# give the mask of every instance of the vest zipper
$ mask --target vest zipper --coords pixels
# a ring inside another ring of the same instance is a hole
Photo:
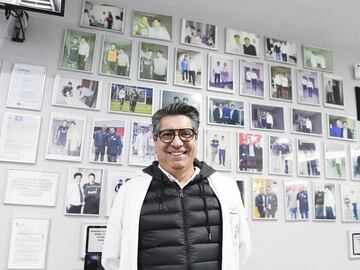
[[[188,240],[188,236],[186,224],[186,218],[184,202],[184,194],[182,189],[180,189],[179,194],[179,196],[181,201],[182,213],[183,219],[184,237],[184,243],[186,255],[186,267],[188,270],[189,262],[189,253]]]

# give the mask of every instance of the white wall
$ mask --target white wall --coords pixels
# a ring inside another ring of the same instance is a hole
[[[6,108],[6,100],[12,66],[16,62],[43,65],[47,66],[47,76],[41,113],[42,120],[36,165],[28,165],[0,162],[0,190],[4,190],[6,182],[5,176],[7,169],[12,168],[28,170],[60,171],[60,180],[56,208],[47,208],[28,206],[15,206],[0,204],[1,221],[0,226],[0,269],[6,269],[10,234],[10,224],[12,217],[51,217],[51,225],[46,268],[52,270],[71,269],[82,269],[83,262],[79,259],[80,227],[81,223],[106,222],[103,211],[101,218],[70,217],[63,214],[68,165],[90,166],[108,169],[124,169],[137,172],[141,168],[128,166],[129,136],[126,141],[125,152],[125,163],[123,167],[106,166],[96,166],[88,163],[89,147],[91,140],[91,127],[93,118],[144,120],[149,118],[107,113],[108,88],[110,82],[121,82],[155,87],[155,109],[159,108],[160,89],[182,90],[182,87],[172,86],[175,49],[179,44],[180,19],[183,17],[191,19],[197,19],[219,25],[219,52],[224,53],[224,27],[230,27],[269,36],[279,37],[297,42],[299,59],[298,68],[302,68],[300,44],[312,44],[333,49],[334,55],[334,74],[344,78],[345,102],[345,110],[338,113],[352,116],[356,114],[354,94],[354,86],[360,84],[352,79],[352,65],[360,60],[360,49],[317,42],[316,37],[302,41],[300,34],[288,31],[270,32],[267,25],[257,25],[252,19],[251,11],[247,18],[239,18],[238,24],[226,25],[226,14],[213,18],[208,18],[204,12],[198,10],[184,13],[163,1],[163,5],[155,7],[146,1],[127,1],[123,4],[127,8],[126,15],[125,37],[130,37],[131,13],[134,9],[173,15],[173,42],[169,43],[170,49],[170,81],[168,85],[139,82],[136,78],[139,38],[133,38],[134,42],[133,61],[131,69],[131,80],[121,80],[98,75],[102,37],[105,35],[116,36],[116,34],[79,27],[81,12],[81,2],[76,0],[66,2],[65,18],[44,15],[30,14],[30,22],[26,40],[23,44],[10,41],[5,35],[5,16],[0,16],[0,59],[2,63],[0,78],[0,124],[4,111],[38,114],[40,113]],[[338,211],[338,220],[334,222],[284,222],[283,196],[280,197],[279,221],[257,221],[249,220],[253,244],[253,255],[246,269],[253,270],[264,268],[274,270],[326,269],[330,270],[341,269],[351,270],[360,269],[360,260],[348,260],[347,239],[347,229],[359,228],[359,224],[341,223],[339,191],[337,195]],[[102,79],[104,87],[101,112],[51,106],[51,98],[55,74],[82,75],[79,73],[59,70],[64,29],[67,28],[95,32],[98,36],[95,58],[95,71],[93,78]],[[50,112],[87,115],[84,155],[81,164],[77,163],[45,160],[46,143],[49,126]],[[290,107],[306,108],[295,103],[279,102],[270,102],[285,107],[286,135],[299,138],[307,138],[303,136],[293,136],[290,132]],[[232,176],[247,180],[247,206],[251,204],[251,175],[236,173],[236,165],[233,164]],[[215,96],[230,97],[230,95],[207,92],[205,86],[201,91],[203,95],[202,120],[205,124],[205,113],[206,95]],[[233,97],[247,101],[245,131],[250,131],[249,108],[250,98],[239,96],[237,92]],[[325,113],[329,111],[336,113],[336,110],[326,109],[322,106],[319,110],[323,111],[323,135],[327,132]],[[264,156],[265,176],[267,172],[267,150]],[[233,57],[237,60],[235,72],[239,72],[239,57]],[[276,177],[282,180],[295,180],[295,177]],[[263,103],[269,102],[269,94],[266,90],[266,96]],[[235,128],[228,128],[233,130],[233,141],[235,150]],[[3,202],[4,194],[0,192],[0,202]],[[236,160],[236,151],[234,151],[232,160]],[[236,91],[239,85],[239,79],[235,84]],[[200,158],[203,157],[201,144],[200,149]],[[200,90],[183,89],[196,92]],[[263,51],[260,59],[264,59]],[[327,140],[325,134],[322,139]],[[251,212],[248,207],[249,217]],[[263,133],[267,136],[271,133]],[[330,181],[336,183],[341,181]],[[348,176],[350,171],[348,166]]]

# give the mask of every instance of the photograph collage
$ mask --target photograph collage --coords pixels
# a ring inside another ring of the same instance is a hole
[[[202,120],[198,156],[215,169],[237,177],[239,189],[254,220],[276,220],[282,217],[287,221],[322,220],[341,220],[345,222],[358,222],[360,211],[360,185],[355,183],[360,179],[360,147],[356,144],[359,135],[356,129],[356,117],[344,114],[347,105],[343,78],[334,75],[332,50],[304,44],[301,49],[295,42],[228,28],[220,29],[217,25],[185,19],[176,21],[172,16],[126,9],[120,6],[100,4],[83,0],[80,27],[65,29],[58,74],[51,74],[54,78],[51,101],[43,100],[44,81],[47,76],[46,67],[14,63],[6,107],[41,112],[41,104],[46,103],[59,109],[49,114],[49,122],[42,121],[41,129],[47,128],[45,160],[65,161],[69,164],[64,211],[66,215],[96,216],[109,214],[114,196],[123,184],[141,173],[142,169],[156,160],[154,138],[151,117],[159,108],[178,102],[190,104],[199,110]],[[36,164],[38,138],[41,117],[33,114],[5,112],[0,136],[0,161]],[[17,192],[10,189],[11,183],[17,179],[9,170],[7,176],[8,194]],[[21,204],[23,194],[17,194],[18,200],[7,199],[9,204]],[[25,182],[31,177],[21,170],[16,173]],[[223,53],[219,50],[222,38],[226,39]],[[35,175],[31,179],[40,179],[42,174],[31,169]],[[53,174],[47,178],[55,185],[57,181]],[[12,144],[13,136],[17,136],[16,150]],[[179,32],[180,40],[175,42],[174,32]],[[131,25],[126,24],[126,16],[131,16]],[[33,133],[26,133],[27,129],[37,131],[35,139]],[[341,206],[336,204],[337,197],[341,198]],[[23,103],[16,103],[20,96]],[[27,67],[28,73],[20,73]],[[25,148],[27,155],[21,154]],[[84,166],[78,162],[89,163]]]

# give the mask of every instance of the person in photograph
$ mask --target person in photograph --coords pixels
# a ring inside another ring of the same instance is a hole
[[[239,149],[239,167],[240,171],[247,171],[248,167],[248,163],[249,163],[248,159],[249,155],[249,139],[247,138],[245,139],[244,139],[243,143],[240,144]]]
[[[182,59],[180,64],[182,77],[182,81],[188,80],[188,72],[189,60],[187,55],[185,54],[184,53],[183,59]]]
[[[182,100],[183,103],[188,104],[189,104],[189,99],[186,97],[185,96]]]
[[[234,34],[231,40],[228,49],[229,47],[229,52],[240,54],[241,54],[243,49],[241,43],[241,38],[239,34]]]
[[[243,46],[244,54],[246,55],[257,56],[256,48],[255,47],[251,42],[249,37],[245,36],[244,38],[244,42]]]
[[[76,127],[76,123],[75,121],[71,121],[70,124],[70,126],[67,132],[66,141],[66,143],[67,155],[72,156],[80,156],[81,141],[81,137],[79,129]]]
[[[130,105],[129,111],[131,112],[135,112],[136,108],[137,102],[140,96],[137,90],[136,89],[132,89],[130,92],[129,99],[129,107]]]
[[[276,173],[283,173],[283,158],[282,147],[282,143],[279,142],[279,140],[275,140],[275,141],[271,146],[272,168],[275,174]]]
[[[106,19],[107,25],[107,29],[112,29],[113,23],[114,21],[111,11],[108,11]]]
[[[149,27],[148,17],[143,15],[143,16],[140,17],[135,25],[134,24],[133,31],[133,35],[148,36],[149,34]]]
[[[95,177],[96,178],[94,173],[89,173],[88,178],[88,183],[84,184],[83,187],[84,201],[83,214],[99,214],[100,202],[101,189],[101,185],[95,181]]]
[[[189,62],[188,66],[189,64],[188,70],[189,68],[189,80],[188,82],[194,86],[195,86],[196,78],[197,66],[196,62],[191,58],[193,57],[189,57]]]
[[[286,206],[289,212],[290,216],[290,217],[292,220],[296,220],[297,219],[298,205],[297,195],[295,185],[291,185],[286,193]]]
[[[270,112],[266,112],[266,129],[272,129],[274,125],[273,117]]]
[[[296,195],[296,199],[298,202],[301,219],[308,219],[308,213],[309,209],[308,200],[308,192],[304,189],[304,185],[302,183],[299,187],[299,191]]]
[[[289,44],[285,41],[283,42],[282,43],[281,47],[282,61],[284,62],[288,62],[289,48]]]
[[[73,176],[73,178],[70,182],[67,187],[66,206],[66,213],[71,214],[81,214],[82,210],[82,207],[84,203],[84,196],[82,188],[80,185],[83,176],[80,172],[76,172]]]
[[[148,37],[158,39],[171,40],[170,34],[169,33],[165,26],[162,25],[160,19],[158,18],[154,18],[152,21],[151,27],[149,27],[148,33]]]
[[[222,69],[220,61],[217,61],[215,67],[214,67],[212,72],[214,80],[214,85],[215,87],[219,87],[220,83],[220,81],[221,73]]]
[[[140,59],[140,77],[143,79],[151,79],[153,78],[154,62],[153,55],[153,51],[151,50],[149,50],[145,53],[143,53]]]
[[[56,147],[56,152],[59,154],[65,154],[66,150],[67,134],[69,129],[68,124],[69,123],[65,120],[63,120],[61,125],[59,125],[55,134],[54,139]]]
[[[334,103],[333,90],[332,81],[330,80],[329,79],[325,87],[326,101],[328,103]]]
[[[67,97],[72,95],[73,87],[72,82],[70,81],[62,88],[61,92],[64,97]]]
[[[324,207],[325,213],[324,215],[326,219],[336,219],[335,206],[336,203],[334,194],[332,188],[328,186],[325,186],[324,201]]]
[[[67,58],[67,63],[70,68],[75,68],[78,62],[79,52],[79,41],[77,36],[73,37],[68,47]]]
[[[115,43],[112,43],[109,49],[106,50],[104,59],[104,63],[107,67],[110,74],[116,74],[117,59],[118,55],[118,51]]]
[[[123,49],[119,49],[117,57],[117,65],[116,72],[117,70],[117,75],[122,76],[127,76],[130,68],[130,64],[128,55],[125,53]]]
[[[352,139],[354,138],[352,130],[349,127],[348,129],[348,125],[346,121],[343,121],[342,124],[341,133],[341,137],[344,138],[348,139]]]
[[[107,156],[108,162],[116,163],[118,160],[118,159],[122,154],[123,144],[120,136],[116,134],[115,128],[114,127],[110,127],[109,130],[109,134],[107,138],[106,144],[107,148]]]
[[[100,162],[103,162],[105,153],[106,143],[109,135],[107,131],[107,127],[105,126],[104,126],[96,131],[95,130],[93,137],[95,150],[95,154],[94,161],[99,161],[99,157],[100,158]]]
[[[77,66],[79,70],[85,70],[85,66],[89,56],[90,51],[90,47],[88,43],[87,38],[84,36],[82,36],[80,40],[78,53]]]
[[[227,145],[226,147],[225,137],[223,136],[220,137],[219,146],[219,152],[218,150],[219,156],[219,165],[223,165],[225,168],[226,155]]]
[[[180,98],[177,96],[176,95],[173,99],[173,103],[175,103],[180,102]]]
[[[95,101],[94,94],[95,94],[93,90],[87,87],[81,86],[83,85],[78,85],[72,93],[72,101],[69,102],[69,105],[74,104],[72,105],[78,107],[91,108],[93,105],[94,99]]]
[[[311,78],[310,77],[307,81],[307,87],[308,97],[311,98],[312,98],[314,90],[314,84]]]
[[[166,269],[198,268],[207,269],[224,269],[229,265],[237,265],[239,269],[243,267],[251,252],[251,245],[245,211],[236,182],[217,172],[205,163],[196,159],[198,141],[199,113],[196,108],[181,102],[172,104],[162,108],[153,115],[152,122],[157,161],[145,168],[143,174],[130,180],[122,186],[115,199],[109,219],[102,252],[102,264],[104,268],[109,270],[122,269],[145,269],[149,268]],[[236,213],[229,211],[221,211],[221,205],[231,205],[232,209],[236,209]],[[232,255],[225,258],[223,250]],[[133,246],[130,239],[138,239]],[[192,224],[196,224],[196,230],[191,229]],[[176,251],[168,246],[177,246]],[[154,247],[154,238],[158,243]],[[169,233],[176,231],[180,234]],[[199,205],[195,210],[194,205]],[[180,249],[184,251],[179,253]]]
[[[312,122],[309,117],[308,115],[305,119],[305,133],[312,133]]]
[[[231,103],[230,108],[231,106],[230,111],[230,115],[229,124],[236,125],[240,124],[240,119],[239,110],[237,109],[236,108],[234,103]]]
[[[119,105],[119,111],[122,111],[125,100],[126,94],[126,92],[124,88],[121,88],[118,93]]]
[[[266,217],[265,204],[265,197],[264,188],[262,187],[260,187],[259,193],[255,198],[255,205],[258,211],[259,215],[260,218],[264,218]]]
[[[322,183],[319,187],[319,188],[315,193],[314,197],[315,207],[315,218],[318,219],[324,219],[325,217],[324,213],[325,213],[324,203],[324,199],[325,193],[323,184]]]
[[[228,84],[227,86],[229,80],[230,74],[229,69],[228,71],[227,63],[223,63],[223,66],[220,72],[221,76],[221,81],[224,88],[229,88]]]
[[[207,25],[207,29],[206,34],[205,36],[204,34],[203,43],[210,47],[214,47],[215,45],[215,32],[212,26],[211,25]]]
[[[190,45],[192,38],[196,35],[194,34],[195,30],[195,27],[192,25],[186,25],[185,29],[185,33],[184,37],[185,35],[184,41],[185,43],[189,43]]]
[[[278,40],[277,42],[274,42],[274,48],[275,56],[275,60],[280,61],[281,61],[281,44]]]
[[[283,80],[282,75],[283,74],[280,73],[276,74],[273,78],[273,82],[275,86],[276,92],[276,97],[278,98],[282,98],[283,96],[282,97],[283,91]]]
[[[82,24],[85,26],[90,26],[91,17],[90,16],[88,9],[84,9],[83,14],[83,19]]]
[[[265,201],[266,217],[269,218],[275,218],[276,213],[278,206],[278,200],[277,196],[273,191],[272,187],[270,186],[269,186],[266,188]]]
[[[147,151],[148,143],[148,137],[146,133],[145,127],[141,127],[140,130],[140,131],[136,136],[134,145],[134,149],[137,153],[137,156],[143,160],[145,159]]]
[[[337,119],[335,123],[333,122],[334,121],[330,122],[330,136],[333,137],[337,137],[341,138],[343,133],[343,128],[342,123],[340,119]]]
[[[314,51],[312,51],[311,54],[310,58],[310,62],[312,67],[318,69],[325,69],[326,67],[326,62],[325,58],[321,54]]]
[[[255,144],[254,151],[255,157],[255,161],[256,171],[258,172],[262,172],[263,168],[263,149],[260,144],[260,142],[256,141]],[[252,154],[251,151],[251,146],[250,148],[249,154],[250,158]]]
[[[219,103],[214,106],[216,106],[213,112],[213,118],[215,123],[222,123],[224,122],[223,117],[223,103]]]
[[[146,155],[147,155],[149,159],[153,160],[155,157],[155,145],[153,137],[152,129],[151,125],[146,132],[147,142],[147,151]]]
[[[339,105],[341,105],[340,87],[340,82],[335,80],[333,80],[332,87],[332,91],[334,100],[334,104]]]
[[[349,203],[350,203],[352,207],[352,211],[354,220],[359,220],[358,213],[358,207],[359,199],[359,195],[356,194],[354,190],[350,190],[349,195]]]
[[[303,96],[305,99],[308,95],[309,97],[308,92],[308,78],[304,75],[303,77],[302,75],[301,83],[303,91]]]
[[[268,112],[264,111],[260,114],[259,120],[259,124],[260,128],[266,128],[267,117],[267,113]]]
[[[259,79],[257,74],[256,69],[252,69],[251,74],[251,81],[252,89],[255,91],[257,91],[257,87]]]
[[[250,89],[248,90],[252,89],[252,71],[250,67],[248,68],[247,69],[245,73],[245,80],[247,89]]]
[[[112,26],[112,30],[121,31],[123,27],[123,21],[122,21],[120,16],[118,15],[116,15]]]
[[[229,108],[229,104],[227,103],[225,103],[223,109],[223,120],[224,124],[230,124],[230,119],[231,109]]]
[[[153,61],[154,65],[153,74],[153,79],[159,81],[166,81],[167,73],[168,60],[167,59],[163,57],[163,51],[159,50],[157,52],[157,56]]]
[[[210,143],[211,155],[211,164],[215,164],[215,161],[219,151],[219,144],[218,135],[215,134],[213,138]]]

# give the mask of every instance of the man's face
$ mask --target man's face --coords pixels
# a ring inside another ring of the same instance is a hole
[[[110,134],[114,134],[115,133],[115,129],[114,128],[110,128],[109,130]]]
[[[181,172],[189,170],[193,171],[193,162],[195,158],[197,151],[197,139],[194,137],[191,141],[187,142],[183,142],[179,137],[180,136],[176,136],[171,143],[164,143],[158,138],[156,138],[155,143],[155,151],[159,162],[162,168],[174,175],[179,172]],[[160,122],[160,131],[170,129],[168,130],[189,128],[192,129],[193,127],[191,118],[183,115],[170,115],[162,118]]]
[[[272,189],[271,191],[271,187],[267,187],[266,191],[267,191],[268,194],[271,193]]]
[[[338,120],[336,122],[337,127],[341,127],[341,122],[342,121]]]
[[[89,175],[89,182],[90,184],[94,184],[95,182],[95,177],[93,175]]]
[[[246,47],[247,45],[247,48],[250,44],[250,39],[249,38],[245,38],[244,41]]]
[[[74,180],[76,184],[80,184],[82,178],[81,175],[76,175],[74,179]]]
[[[155,19],[152,23],[152,26],[156,28],[160,27],[160,22],[159,21]]]
[[[152,57],[153,53],[152,51],[148,51],[148,57]]]
[[[260,190],[260,194],[262,194],[263,196],[264,192],[264,188],[261,187]]]

